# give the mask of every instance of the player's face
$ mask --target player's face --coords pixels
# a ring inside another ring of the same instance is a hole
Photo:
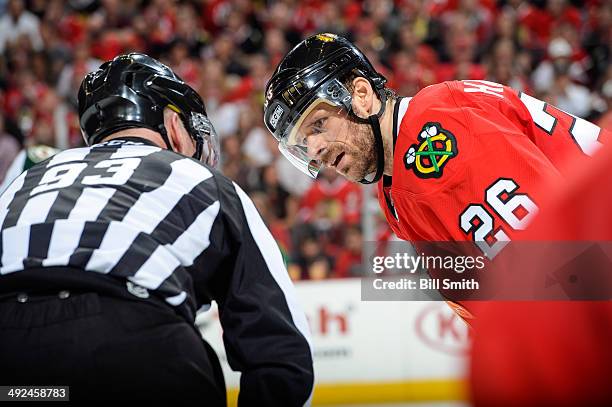
[[[308,156],[312,159],[319,160],[326,166],[333,168],[340,174],[352,181],[357,182],[363,179],[366,175],[375,171],[376,167],[376,153],[374,149],[374,139],[372,131],[368,124],[355,123],[343,109],[322,103],[310,112],[303,121],[298,132],[300,136],[298,142],[307,147]]]

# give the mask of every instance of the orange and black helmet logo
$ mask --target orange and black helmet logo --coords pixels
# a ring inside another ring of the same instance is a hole
[[[419,144],[414,144],[410,146],[404,156],[404,164],[407,169],[412,169],[417,177],[424,178],[440,178],[443,174],[443,169],[448,162],[458,154],[456,138],[450,131],[446,130],[438,122],[428,122],[423,127],[418,136]]]

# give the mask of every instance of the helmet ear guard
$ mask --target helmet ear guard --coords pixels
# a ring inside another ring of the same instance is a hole
[[[206,115],[192,111],[188,123],[187,131],[192,135],[196,142],[196,149],[193,158],[203,161],[214,167],[218,166],[220,154],[219,138],[212,124]]]

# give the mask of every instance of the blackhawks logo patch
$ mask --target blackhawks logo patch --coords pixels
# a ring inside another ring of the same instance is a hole
[[[458,154],[456,138],[450,131],[446,130],[438,122],[428,122],[423,127],[419,134],[418,139],[419,143],[411,145],[406,152],[404,156],[404,164],[407,169],[412,169],[417,177],[424,178],[440,178],[443,174],[443,169],[448,162]]]

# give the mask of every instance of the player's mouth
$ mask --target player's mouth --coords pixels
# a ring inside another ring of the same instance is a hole
[[[332,165],[332,167],[338,168],[338,166],[340,163],[345,154],[345,152],[341,152],[336,158]]]

